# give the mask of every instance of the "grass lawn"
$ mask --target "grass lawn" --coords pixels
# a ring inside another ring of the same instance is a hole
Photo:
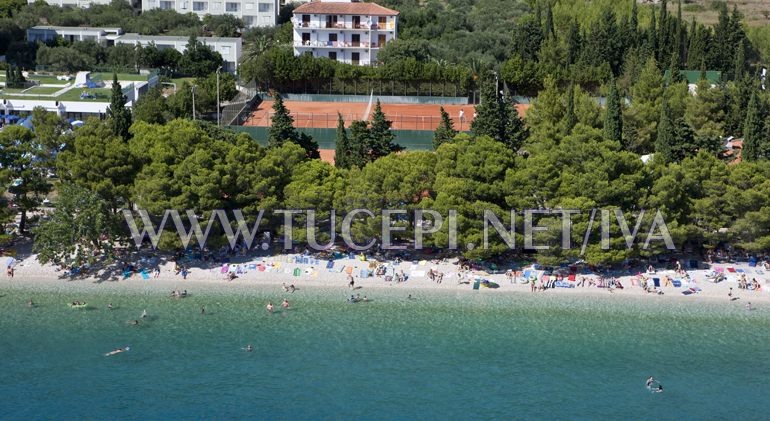
[[[80,96],[83,91],[84,90],[77,88],[68,91],[63,94],[58,96],[56,99],[60,101],[82,101],[105,102],[109,102],[111,97],[111,90],[106,88],[90,89],[85,90],[91,94],[97,97],[94,99],[81,99]]]
[[[23,93],[41,95],[45,95],[52,94],[64,88],[61,87],[35,87],[30,89]]]
[[[48,75],[41,75],[31,74],[28,79],[32,80],[36,80],[40,82],[40,84],[48,84],[59,85],[63,86],[74,81],[74,78],[69,81],[57,80],[56,76]]]
[[[15,94],[20,93],[24,90],[23,89],[11,88],[3,88],[2,91],[3,94]]]
[[[134,74],[118,73],[117,75],[119,81],[147,81],[147,75]],[[98,79],[100,76],[103,81],[107,82],[111,82],[113,78],[113,73],[101,72],[103,73],[92,73],[91,76],[92,79]]]

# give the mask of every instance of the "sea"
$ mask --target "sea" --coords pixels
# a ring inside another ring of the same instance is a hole
[[[347,303],[348,290],[300,290],[292,294],[269,288],[233,290],[196,288],[187,299],[171,299],[165,291],[106,288],[77,291],[52,291],[11,287],[0,290],[0,420],[70,419],[85,420],[129,419],[296,420],[579,420],[768,420],[770,407],[770,309],[745,310],[744,303],[658,297],[587,296],[485,291],[360,290],[369,302]],[[665,389],[654,394],[644,386],[650,375]],[[72,309],[67,304],[76,300],[88,302],[88,309]],[[104,353],[128,345],[130,351],[111,356]],[[264,310],[269,300],[277,307],[272,315]],[[280,310],[279,303],[289,298],[290,310]],[[138,327],[127,323],[140,318]]]

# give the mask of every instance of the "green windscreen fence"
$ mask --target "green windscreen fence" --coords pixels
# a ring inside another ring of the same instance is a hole
[[[393,130],[396,143],[408,150],[432,150],[433,131],[417,130]],[[312,136],[314,140],[318,143],[320,149],[335,149],[336,133],[336,129],[330,128],[298,128],[297,130]],[[268,137],[268,127],[246,126],[227,126],[234,131],[246,133],[258,142],[261,146],[266,146]]]

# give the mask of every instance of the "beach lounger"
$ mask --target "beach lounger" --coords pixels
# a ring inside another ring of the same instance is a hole
[[[740,273],[744,273],[746,272],[742,269],[739,268],[735,270],[737,271],[735,272]]]
[[[293,271],[293,276],[300,276],[302,272],[301,269],[297,268],[296,267]]]
[[[421,266],[425,266],[427,265],[427,261],[426,260],[423,260],[419,261],[418,265]]]
[[[368,278],[369,274],[369,271],[365,269],[361,269],[359,275],[362,278]]]
[[[654,287],[657,288],[661,287],[660,286],[660,279],[658,278],[653,278]]]
[[[123,279],[127,279],[131,277],[132,272],[130,271],[124,271],[123,274]]]
[[[249,270],[257,270],[257,265],[255,264],[249,264],[248,267]],[[264,267],[261,269],[264,270]]]
[[[676,288],[680,288],[682,285],[682,283],[680,279],[676,279],[672,281],[673,286]]]
[[[147,273],[146,269],[144,269],[141,271],[141,275],[142,279],[146,280],[150,279],[150,275]]]
[[[328,263],[327,261],[326,268],[328,269],[332,269],[334,265],[334,262],[333,261],[329,261]]]

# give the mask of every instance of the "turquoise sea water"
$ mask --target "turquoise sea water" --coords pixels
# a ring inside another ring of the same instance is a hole
[[[415,300],[406,300],[406,291],[367,291],[372,303],[345,304],[345,291],[329,294],[303,290],[289,295],[293,310],[269,315],[263,309],[268,298],[277,306],[284,294],[267,292],[225,293],[200,291],[185,300],[173,300],[156,293],[103,291],[95,293],[66,294],[0,289],[0,419],[409,419],[742,419],[767,419],[770,406],[770,310],[762,308],[752,312],[724,303],[686,302],[515,294],[414,292]],[[664,393],[654,395],[643,387],[647,375],[655,375],[665,387]],[[88,301],[93,310],[73,310],[65,304],[77,299]],[[125,323],[138,317],[145,308],[151,317],[139,328]],[[130,344],[132,351],[107,358],[103,353]],[[24,306],[29,297],[40,305],[35,309]],[[104,309],[109,301],[118,307],[111,311]],[[250,353],[241,349],[249,343],[255,347]],[[199,315],[203,304],[207,315]]]

